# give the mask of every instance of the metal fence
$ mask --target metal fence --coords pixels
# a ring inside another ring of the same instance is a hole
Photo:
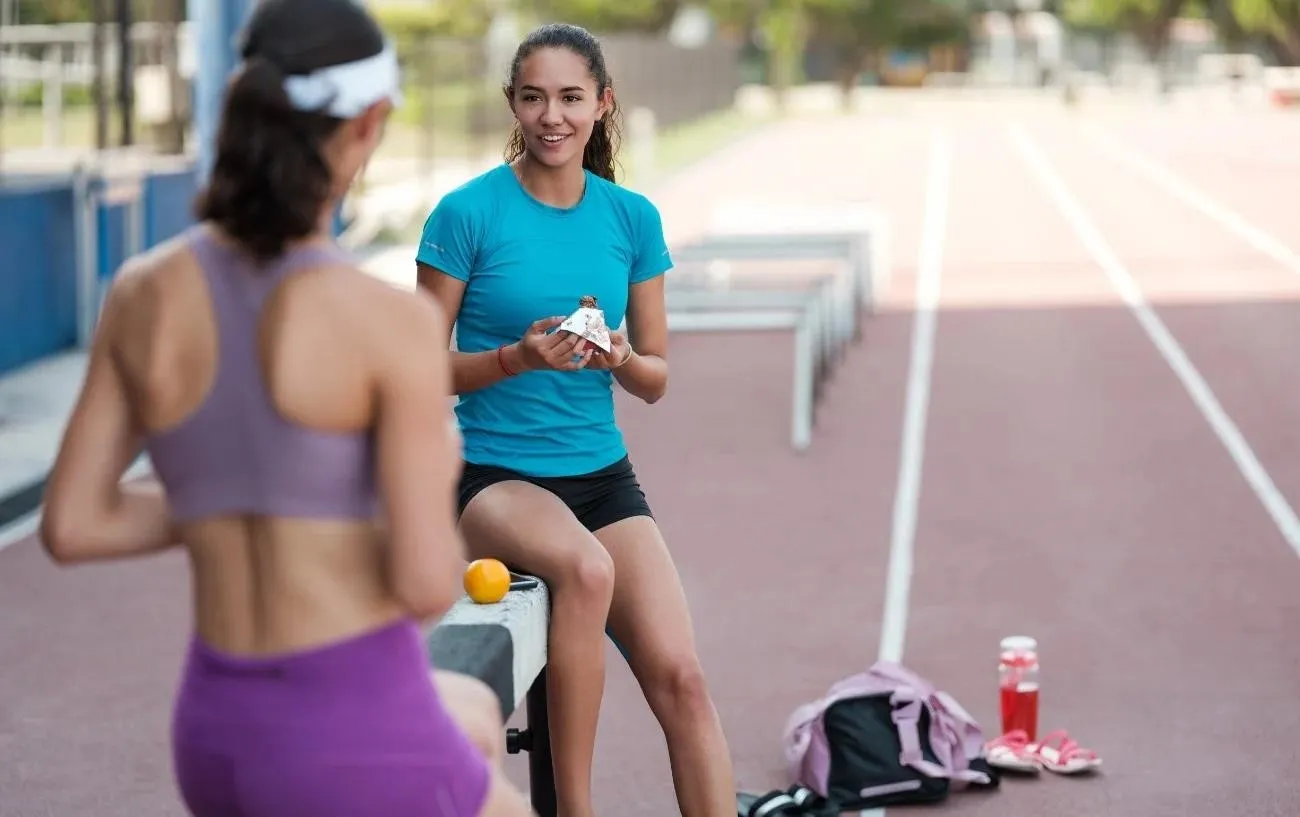
[[[158,144],[173,136],[159,129],[174,126],[172,100],[177,121],[182,123],[188,115],[189,102],[184,83],[192,64],[186,25],[144,20],[135,23],[125,32],[115,24],[32,25],[0,27],[0,150],[72,151],[136,144]],[[174,150],[180,147],[172,137],[168,146]]]

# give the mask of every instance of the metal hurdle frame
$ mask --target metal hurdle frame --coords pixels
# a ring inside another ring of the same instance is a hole
[[[811,445],[814,411],[820,383],[848,339],[842,321],[836,320],[838,306],[832,297],[838,287],[837,278],[824,277],[812,287],[796,290],[710,290],[668,291],[666,295],[669,332],[726,332],[792,329],[794,338],[794,361],[791,385],[790,445],[798,452],[805,452]]]
[[[782,203],[742,210],[728,219],[715,218],[721,225],[698,239],[674,248],[673,255],[678,264],[738,261],[836,260],[846,263],[852,272],[852,298],[846,303],[846,318],[853,327],[852,337],[856,340],[861,336],[858,308],[870,313],[875,310],[878,291],[888,285],[890,277],[889,223],[885,214],[870,206],[847,205],[860,208],[847,216],[836,207],[826,211]],[[772,224],[772,230],[763,230],[763,221]]]
[[[100,231],[100,217],[106,205],[121,205],[125,207],[125,229],[123,253],[126,258],[142,253],[146,244],[145,186],[148,173],[143,167],[132,166],[107,173],[101,165],[79,163],[73,171],[72,182],[74,201],[74,228],[76,247],[77,341],[81,348],[89,347],[99,318],[112,270],[101,270],[101,251],[105,238]]]

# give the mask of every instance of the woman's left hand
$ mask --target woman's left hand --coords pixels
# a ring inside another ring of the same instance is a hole
[[[593,344],[589,344],[593,352],[592,356],[586,368],[595,369],[612,370],[627,362],[632,354],[632,350],[626,335],[616,331],[610,331],[610,349],[607,353],[601,350]]]

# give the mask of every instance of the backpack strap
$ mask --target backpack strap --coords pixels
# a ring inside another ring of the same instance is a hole
[[[931,776],[935,776],[935,771],[943,772],[924,758],[920,742],[919,727],[919,720],[924,701],[914,698],[908,699],[909,696],[896,694],[893,701],[895,705],[892,714],[892,719],[897,729],[897,736],[901,745],[900,763],[905,766],[915,768]]]
[[[929,777],[940,778],[950,778],[955,776],[952,770],[926,759],[922,750],[920,738],[919,719],[926,702],[906,693],[893,696],[896,703],[892,716],[901,748],[899,762],[903,765],[917,770]]]
[[[916,698],[915,690],[899,689],[890,700],[894,705],[892,716],[900,743],[900,763],[932,777],[942,777],[970,784],[984,786],[993,783],[992,777],[980,770],[971,768],[970,763],[979,754],[969,755],[966,744],[974,728],[974,735],[980,733],[967,712],[950,696],[940,692],[929,698]],[[942,745],[936,743],[933,747],[942,762],[937,764],[926,759],[921,746],[919,724],[920,714],[927,703],[930,707],[933,725],[950,739]]]
[[[973,767],[976,761],[982,760],[985,754],[983,733],[978,724],[965,708],[946,692],[937,692],[932,703],[938,717],[946,729],[951,731],[951,745],[954,752],[953,763],[955,770],[954,779],[980,786],[993,785],[997,781],[988,773],[991,769],[983,764]]]

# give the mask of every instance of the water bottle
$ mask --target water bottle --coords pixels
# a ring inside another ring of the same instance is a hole
[[[1027,733],[1029,741],[1037,741],[1039,698],[1039,671],[1038,644],[1034,638],[1026,636],[1011,636],[1001,640],[999,667],[1000,706],[1003,734],[1019,729]]]

